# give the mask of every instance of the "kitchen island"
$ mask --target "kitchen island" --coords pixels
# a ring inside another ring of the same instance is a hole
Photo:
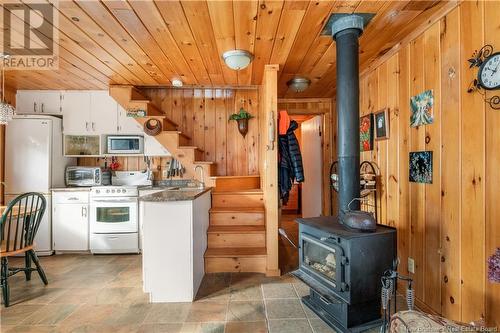
[[[143,290],[150,294],[150,302],[192,302],[195,297],[204,275],[204,253],[207,247],[207,231],[209,223],[209,211],[211,207],[211,188],[193,189],[184,188],[173,190],[151,189],[154,193],[140,197],[140,221],[143,264]]]

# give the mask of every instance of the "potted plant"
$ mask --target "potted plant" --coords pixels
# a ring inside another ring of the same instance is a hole
[[[240,133],[243,137],[245,137],[248,131],[248,120],[252,118],[254,118],[254,116],[249,113],[242,107],[241,107],[238,113],[236,113],[232,114],[229,118],[229,120],[236,120],[238,124],[238,129]]]

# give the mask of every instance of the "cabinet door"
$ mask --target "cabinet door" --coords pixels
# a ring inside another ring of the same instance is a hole
[[[33,114],[38,112],[40,108],[37,102],[38,91],[18,91],[16,95],[16,114]]]
[[[75,135],[82,134],[91,134],[90,107],[90,93],[83,91],[70,91],[64,93],[62,103],[64,116],[63,119],[63,124],[64,134],[71,134]]]
[[[144,134],[144,155],[147,156],[171,156],[171,153],[154,137]]]
[[[90,110],[91,116],[91,128],[94,134],[117,134],[117,102],[110,96],[108,91],[92,91],[91,94],[91,106]]]
[[[126,111],[122,106],[118,105],[118,130],[119,134],[122,134],[126,135],[131,134],[141,134],[143,133],[143,129],[141,125],[133,118],[131,117],[127,117],[126,112]]]
[[[61,91],[46,91],[38,93],[38,103],[39,107],[37,111],[42,114],[58,115],[62,114],[61,99]]]
[[[53,211],[53,226],[54,250],[59,251],[89,251],[89,233],[88,204],[55,204]]]

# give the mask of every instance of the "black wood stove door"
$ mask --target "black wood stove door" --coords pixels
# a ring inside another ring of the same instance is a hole
[[[312,277],[317,279],[329,286],[335,291],[339,292],[346,288],[344,266],[343,257],[344,259],[344,251],[340,246],[322,241],[322,240],[306,233],[302,233],[300,238],[301,240],[301,249],[300,268],[311,275]]]

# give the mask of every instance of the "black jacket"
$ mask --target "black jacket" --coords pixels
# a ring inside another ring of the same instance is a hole
[[[302,160],[299,144],[294,132],[299,127],[296,121],[292,120],[288,129],[286,135],[279,135],[279,182],[280,196],[283,200],[284,205],[288,202],[289,192],[291,189],[294,181],[300,182],[304,182],[304,176]]]

